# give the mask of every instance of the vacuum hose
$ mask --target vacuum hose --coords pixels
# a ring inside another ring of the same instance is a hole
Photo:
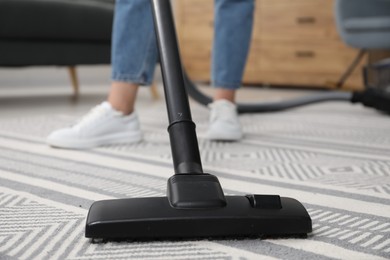
[[[341,92],[335,91],[319,94],[306,96],[278,102],[254,103],[245,103],[247,104],[238,103],[237,106],[238,113],[250,113],[273,112],[279,111],[320,102],[333,101],[348,101],[354,103],[362,103],[364,106],[374,108],[383,112],[390,113],[390,94],[378,89],[369,88],[361,92]],[[212,102],[212,98],[202,93],[190,79],[183,68],[183,75],[188,94],[196,101],[206,106]]]

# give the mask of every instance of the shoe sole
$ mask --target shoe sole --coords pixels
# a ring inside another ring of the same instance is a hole
[[[134,133],[130,134],[127,132],[125,133],[121,133],[106,135],[102,137],[84,140],[62,140],[48,139],[47,142],[51,147],[59,148],[72,149],[85,149],[92,148],[104,145],[123,143],[129,144],[138,142],[142,140],[142,133]]]

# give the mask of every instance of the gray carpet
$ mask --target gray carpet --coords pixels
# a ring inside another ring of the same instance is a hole
[[[338,103],[321,104],[280,113],[247,115],[241,117],[246,139],[236,143],[210,142],[204,139],[207,123],[207,110],[199,105],[192,105],[205,170],[218,176],[227,194],[242,194],[253,193],[278,194],[300,200],[308,210],[313,220],[313,231],[307,239],[286,239],[161,242],[143,243],[113,243],[93,244],[84,237],[84,228],[87,211],[93,201],[103,199],[142,196],[161,196],[165,194],[166,178],[173,174],[167,130],[167,120],[164,102],[160,102],[139,112],[145,137],[141,143],[115,145],[87,151],[72,151],[48,148],[44,142],[44,137],[52,130],[72,123],[79,114],[51,115],[49,111],[45,114],[11,119],[0,119],[0,259],[336,259],[390,259],[390,122],[389,117],[361,107]]]

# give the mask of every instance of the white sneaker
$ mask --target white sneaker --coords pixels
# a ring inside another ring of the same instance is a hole
[[[209,105],[210,110],[211,109],[210,113],[209,128],[207,134],[207,138],[212,140],[231,141],[236,141],[242,139],[243,135],[240,123],[238,117],[237,109],[236,105],[226,100],[217,100]]]
[[[87,114],[76,124],[74,126],[54,131],[47,137],[47,142],[50,146],[62,148],[77,149],[83,149],[96,147],[102,145],[120,143],[132,143],[140,141],[142,139],[142,135],[137,114],[134,111],[131,115],[125,116],[121,112],[117,111],[107,102],[104,102],[94,108]]]

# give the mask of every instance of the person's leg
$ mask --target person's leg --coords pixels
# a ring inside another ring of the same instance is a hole
[[[213,98],[214,101],[221,100],[227,100],[233,103],[235,103],[236,95],[236,90],[228,89],[218,86],[219,87],[215,87]]]
[[[214,102],[209,105],[210,109],[210,123],[207,135],[208,138],[214,140],[239,140],[243,136],[236,108],[235,101],[236,90],[240,87],[246,62],[250,44],[253,22],[254,0],[215,0],[215,31],[213,47],[212,64],[212,83],[215,88],[214,97],[213,95]]]
[[[247,58],[250,44],[253,24],[254,0],[215,0],[215,23],[214,25],[215,31],[212,56],[212,83],[216,90],[214,96],[214,100],[224,99],[235,102],[235,91],[240,87]]]
[[[136,99],[137,90],[139,85],[150,85],[153,80],[153,76],[158,53],[157,49],[150,0],[116,0],[116,6],[113,26],[112,49],[112,82],[108,100],[112,107],[128,115],[133,112]]]
[[[120,111],[125,115],[133,114],[135,105],[137,94],[139,86],[138,84],[123,82],[117,81],[113,81],[111,84],[110,91],[107,100],[115,110]]]
[[[149,85],[152,83],[154,71],[157,60],[157,47],[155,39],[154,29],[150,2],[147,0],[117,0],[116,5],[113,28],[112,45],[112,81],[110,92],[108,96],[108,101],[104,102],[93,109],[76,124],[71,127],[58,130],[51,133],[47,139],[48,144],[55,147],[76,149],[97,147],[96,146],[109,144],[139,142],[142,138],[142,134],[138,120],[137,113],[133,112],[138,88],[139,85]]]

